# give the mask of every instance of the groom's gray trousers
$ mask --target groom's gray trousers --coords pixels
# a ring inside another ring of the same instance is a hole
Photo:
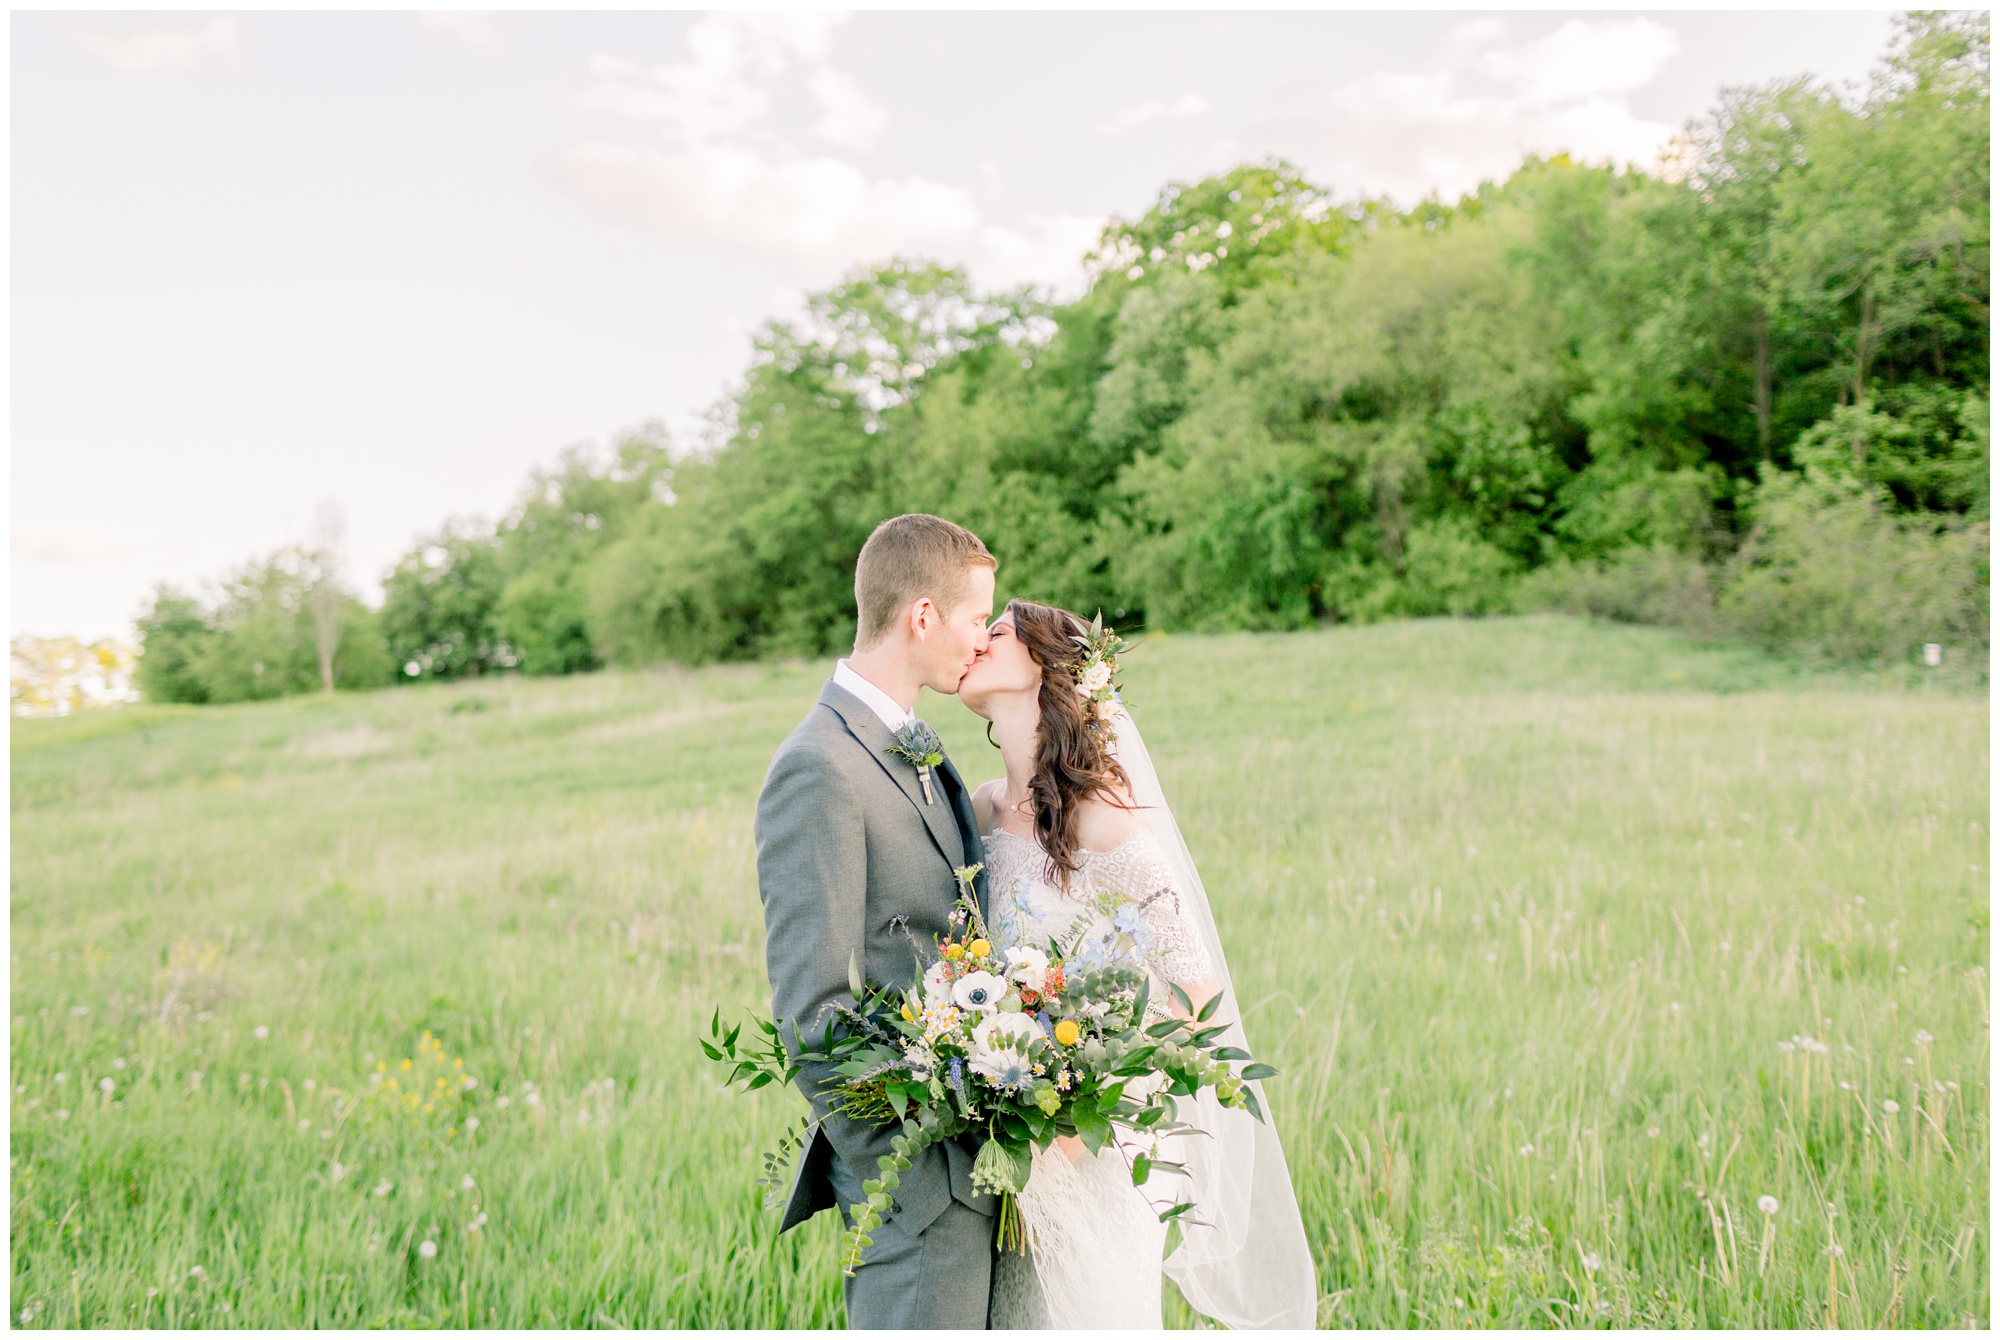
[[[800,1029],[816,1043],[828,1019],[827,1006],[848,1002],[850,962],[869,977],[898,988],[915,980],[924,950],[948,933],[957,893],[953,869],[983,860],[969,794],[948,759],[937,769],[929,802],[915,767],[893,754],[894,736],[864,703],[829,681],[818,703],[778,749],[759,799],[755,829],[774,1017],[789,1039]],[[972,1151],[950,1144],[925,1150],[899,1181],[894,1203],[846,1290],[849,1326],[856,1328],[985,1328],[996,1199],[971,1188]],[[880,1175],[877,1159],[889,1153],[894,1131],[831,1114],[820,1091],[836,1080],[827,1066],[808,1066],[798,1079],[821,1122],[801,1155],[780,1232],[824,1209],[863,1201],[861,1183]]]

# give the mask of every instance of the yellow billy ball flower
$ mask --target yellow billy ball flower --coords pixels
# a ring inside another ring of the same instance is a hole
[[[984,958],[991,954],[991,945],[986,939],[979,939],[972,942],[968,947],[968,951],[974,958]]]
[[[1055,1040],[1061,1045],[1066,1047],[1075,1045],[1080,1036],[1080,1028],[1074,1020],[1065,1019],[1056,1024],[1054,1032]]]
[[[949,961],[956,961],[964,956],[965,951],[964,947],[954,943],[945,946],[943,952],[945,959]]]

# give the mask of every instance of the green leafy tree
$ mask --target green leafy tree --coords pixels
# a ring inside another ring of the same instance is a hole
[[[383,581],[385,597],[379,620],[391,660],[404,678],[458,678],[516,666],[520,658],[498,633],[496,611],[504,585],[499,543],[473,523],[450,523],[405,554]]]
[[[216,634],[207,612],[197,599],[165,583],[157,587],[146,610],[136,619],[141,648],[135,676],[143,697],[151,701],[200,704],[209,701],[209,687],[201,672]]]

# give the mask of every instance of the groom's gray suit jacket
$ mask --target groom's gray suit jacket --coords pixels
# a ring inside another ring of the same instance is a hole
[[[926,804],[916,767],[890,752],[895,737],[867,705],[829,680],[814,708],[777,750],[759,799],[755,827],[759,883],[766,923],[766,958],[775,1020],[818,1038],[829,1003],[848,1002],[851,955],[865,974],[893,987],[912,983],[922,967],[910,942],[927,947],[947,933],[957,894],[953,870],[983,860],[969,793],[947,758],[934,777],[935,803]],[[835,1114],[820,1123],[802,1154],[779,1232],[836,1203],[828,1172],[831,1158],[841,1158],[857,1181],[880,1176],[876,1160],[889,1152],[895,1129],[870,1126]],[[955,1143],[926,1149],[893,1192],[895,1221],[911,1236],[921,1233],[955,1198],[983,1215],[996,1213],[996,1199],[971,1188],[972,1154]],[[819,1116],[829,1111],[817,1092],[833,1080],[830,1067],[806,1067],[798,1080]]]

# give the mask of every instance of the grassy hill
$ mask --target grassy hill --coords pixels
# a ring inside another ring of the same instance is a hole
[[[1649,631],[1530,619],[1409,623],[1289,635],[1155,638],[1128,659],[1129,695],[1210,890],[1258,1054],[1285,1069],[1269,1088],[1319,1267],[1325,1325],[1988,1325],[1988,703],[1984,692],[1868,683]],[[12,737],[12,1316],[39,1325],[829,1326],[843,1321],[830,1216],[780,1240],[753,1184],[762,1145],[800,1106],[790,1094],[723,1095],[693,1041],[712,1009],[767,1008],[750,813],[771,750],[813,701],[828,666],[794,664],[499,680],[205,710],[142,707],[14,726]],[[949,700],[920,709],[975,783],[999,771],[974,719]]]

